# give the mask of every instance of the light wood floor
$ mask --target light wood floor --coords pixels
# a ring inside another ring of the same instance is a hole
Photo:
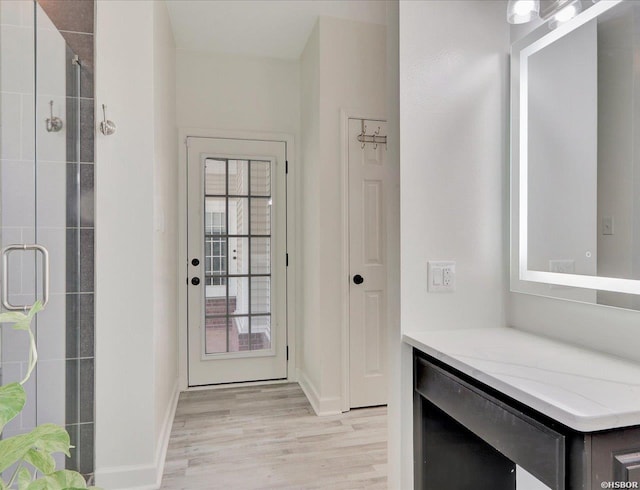
[[[172,490],[224,489],[229,490],[262,489],[386,489],[387,433],[386,407],[353,410],[342,415],[317,417],[297,383],[183,393],[180,398],[170,440],[162,485],[161,489]]]

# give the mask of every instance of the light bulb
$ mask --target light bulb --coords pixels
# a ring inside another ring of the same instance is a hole
[[[555,15],[555,20],[560,23],[565,22],[573,18],[577,14],[577,10],[575,5],[569,5],[556,14]]]
[[[523,16],[529,14],[534,8],[534,4],[533,0],[518,0],[514,7],[514,13],[519,16]]]
[[[577,16],[582,10],[582,6],[581,1],[577,0],[566,6],[560,10],[553,16],[549,22],[549,27],[554,30],[557,26],[566,22]]]
[[[512,24],[520,24],[528,22],[538,15],[540,6],[539,4],[539,0],[509,0],[507,7],[507,21]]]

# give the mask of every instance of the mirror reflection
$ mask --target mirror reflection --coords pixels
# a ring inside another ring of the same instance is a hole
[[[640,73],[637,68],[640,57],[640,2],[622,2],[537,50],[526,59],[526,106],[527,140],[527,232],[526,249],[527,269],[533,271],[640,280],[640,114]],[[638,309],[640,304],[636,295],[581,289],[573,299]],[[554,295],[562,289],[578,289],[565,286],[547,286],[547,294]]]

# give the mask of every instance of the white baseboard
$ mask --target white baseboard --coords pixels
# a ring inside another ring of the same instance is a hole
[[[172,425],[174,420],[180,393],[178,385],[178,379],[176,379],[172,389],[173,395],[168,405],[163,421],[162,430],[160,434],[156,451],[155,464],[157,469],[156,482],[157,486],[154,488],[160,488],[162,480],[168,447],[170,440]]]
[[[111,490],[158,490],[161,485],[167,450],[180,392],[177,379],[173,388],[173,395],[167,407],[162,424],[162,429],[158,438],[154,463],[147,465],[135,465],[114,467],[101,469],[97,468],[95,472],[96,484],[100,487]]]
[[[101,469],[97,468],[95,472],[96,484],[98,487],[112,490],[156,490],[160,487],[156,484],[157,478],[157,467],[151,464],[149,465],[136,465],[113,467]]]
[[[319,407],[320,405],[319,396],[316,391],[312,384],[308,379],[305,373],[298,369],[297,371],[298,382],[302,390],[306,396],[314,411],[319,416]]]
[[[297,376],[299,385],[305,394],[317,416],[333,415],[342,413],[342,401],[340,397],[320,397],[317,390],[313,384],[302,370],[297,369]]]

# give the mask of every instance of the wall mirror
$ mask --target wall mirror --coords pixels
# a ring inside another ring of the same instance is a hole
[[[546,23],[512,46],[511,84],[511,291],[521,292],[640,310],[640,0],[602,0],[595,3],[582,1],[584,10],[576,17],[552,28]]]

